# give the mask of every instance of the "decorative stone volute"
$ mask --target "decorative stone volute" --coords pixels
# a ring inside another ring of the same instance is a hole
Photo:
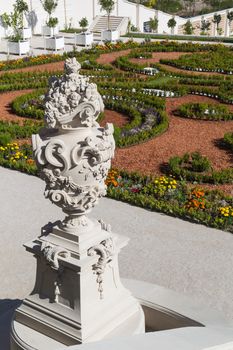
[[[97,121],[98,116],[104,109],[104,105],[101,97],[97,90],[96,84],[90,83],[88,78],[79,74],[80,65],[75,58],[65,60],[65,74],[61,77],[52,77],[49,82],[49,90],[45,98],[45,120],[47,128],[42,130],[39,134],[33,136],[32,140],[34,153],[37,165],[40,170],[41,177],[46,183],[45,197],[51,199],[51,202],[59,206],[68,216],[63,223],[63,227],[74,228],[78,225],[85,223],[85,218],[79,218],[90,210],[106,192],[105,180],[111,164],[111,159],[114,155],[115,144],[113,136],[113,128],[112,124],[107,124],[105,128],[100,127]]]

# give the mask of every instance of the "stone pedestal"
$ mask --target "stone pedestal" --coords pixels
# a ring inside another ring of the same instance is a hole
[[[37,258],[37,269],[35,287],[31,294],[16,311],[12,324],[11,339],[11,350],[49,350],[58,349],[60,345],[67,346],[95,341],[110,337],[143,333],[145,328],[144,315],[138,302],[121,284],[118,268],[118,254],[128,241],[126,237],[112,233],[109,225],[101,221],[91,221],[85,216],[106,192],[105,182],[114,152],[115,144],[113,137],[113,128],[109,123],[102,129],[96,121],[104,106],[95,84],[89,83],[88,79],[79,74],[80,66],[75,59],[68,59],[65,64],[65,73],[62,77],[50,79],[50,89],[46,97],[45,120],[48,127],[41,130],[40,135],[33,135],[32,142],[35,159],[42,178],[46,182],[45,195],[54,204],[59,206],[67,216],[64,220],[43,228],[41,236],[25,245],[26,250]]]
[[[125,335],[144,333],[144,316],[139,304],[121,284],[118,268],[118,254],[128,241],[126,237],[112,233],[109,226],[101,222],[88,222],[87,226],[80,229],[79,234],[65,232],[58,226],[54,226],[51,230],[32,242],[25,244],[25,248],[37,258],[37,271],[35,287],[31,295],[24,300],[22,304],[16,311],[14,321],[12,325],[13,330],[11,339],[12,349],[35,349],[40,339],[41,345],[38,349],[44,349],[46,342],[44,336],[53,339],[56,348],[59,343],[69,346],[76,344],[99,340],[108,337],[113,337],[121,334],[123,329]],[[26,341],[32,329],[38,333],[31,338],[35,338],[34,343],[27,344]]]

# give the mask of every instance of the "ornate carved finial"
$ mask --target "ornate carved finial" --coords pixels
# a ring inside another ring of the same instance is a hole
[[[78,74],[81,68],[81,66],[79,62],[78,63],[75,57],[72,58],[70,58],[65,61],[64,66],[64,67],[66,74]]]
[[[81,66],[76,60],[75,58],[68,58],[65,63],[65,74],[61,77],[52,77],[49,82],[49,90],[45,97],[45,122],[49,128],[61,128],[65,129],[68,128],[89,127],[98,126],[96,120],[101,112],[104,110],[103,100],[97,90],[97,86],[93,83],[89,83],[89,78],[81,75],[79,73]]]

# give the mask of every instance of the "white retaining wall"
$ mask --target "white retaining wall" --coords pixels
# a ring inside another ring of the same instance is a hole
[[[65,24],[71,22],[72,27],[79,27],[78,23],[82,17],[87,17],[90,26],[94,17],[98,15],[102,15],[106,14],[100,11],[100,6],[97,0],[59,0],[58,3],[59,3],[54,15],[59,18],[59,25],[60,29],[64,28]],[[166,13],[148,8],[142,5],[138,5],[125,0],[116,0],[115,8],[112,15],[129,17],[131,21],[135,26],[139,27],[140,31],[143,31],[143,26],[144,22],[148,22],[152,17],[157,16],[159,21],[158,24],[158,33],[171,33],[171,29],[167,25],[168,20],[173,17]],[[40,0],[27,0],[35,21],[34,30],[35,34],[41,34],[41,26],[44,25],[47,19],[46,14],[41,5]],[[12,11],[12,6],[15,0],[2,1],[1,2],[0,16],[4,12],[8,12]],[[175,15],[175,17],[177,24],[174,30],[174,34],[177,34],[180,27],[188,20]],[[4,36],[4,30],[0,25],[0,37]],[[193,22],[199,22],[198,16],[190,19]],[[204,15],[206,18],[214,16],[213,14]],[[218,12],[221,14],[226,13],[226,10]]]

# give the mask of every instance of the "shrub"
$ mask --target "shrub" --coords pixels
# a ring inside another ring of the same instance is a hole
[[[168,166],[168,172],[174,176],[178,179],[183,179],[200,183],[220,184],[229,183],[233,183],[233,169],[231,168],[218,171],[214,171],[211,167],[210,160],[209,162],[208,158],[201,155],[197,152],[190,154],[186,153],[184,156],[180,157],[177,156],[170,158]]]
[[[175,114],[181,116],[181,117],[197,119],[210,120],[229,120],[233,119],[233,113],[229,111],[228,107],[224,105],[219,104],[197,103],[186,103],[188,104],[184,104],[178,108],[175,112]]]
[[[226,133],[224,136],[224,141],[227,146],[232,150],[233,150],[233,133]]]

